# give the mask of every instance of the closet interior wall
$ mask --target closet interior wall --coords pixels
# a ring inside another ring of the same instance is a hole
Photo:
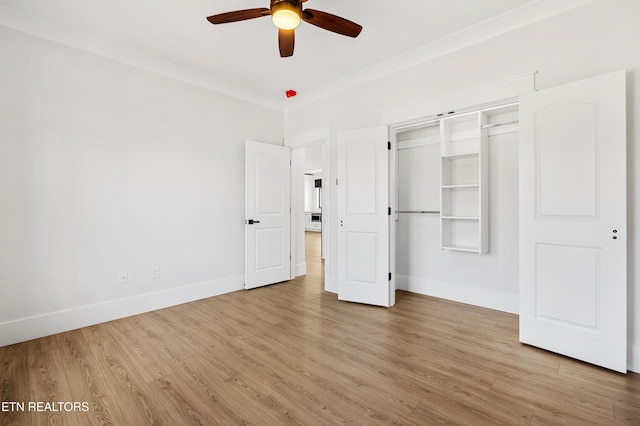
[[[440,121],[436,119],[397,131],[394,136],[397,153],[396,198],[396,289],[409,291],[505,311],[517,313],[518,305],[518,120],[517,105],[492,110],[488,115],[486,125],[488,133],[488,188],[489,196],[488,221],[489,251],[481,254],[441,249],[440,211],[442,191],[441,186],[441,166]]]

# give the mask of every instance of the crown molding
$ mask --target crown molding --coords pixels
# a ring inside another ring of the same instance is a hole
[[[532,24],[595,1],[595,0],[535,0],[522,6],[491,18],[472,26],[446,36],[402,54],[336,80],[306,92],[284,102],[285,112],[339,93],[352,88],[387,76],[435,59],[451,53]]]
[[[282,101],[260,96],[253,91],[207,75],[140,52],[83,32],[72,29],[49,20],[9,8],[4,6],[0,6],[0,26],[22,32],[106,58],[177,80],[191,84],[228,96],[280,111],[283,109]]]
[[[188,83],[228,96],[280,111],[291,110],[358,86],[387,76],[529,25],[592,2],[596,0],[535,0],[522,6],[384,61],[284,101],[262,96],[251,90],[143,53],[61,25],[49,20],[0,5],[0,25],[15,30],[39,37],[107,58],[170,78]]]

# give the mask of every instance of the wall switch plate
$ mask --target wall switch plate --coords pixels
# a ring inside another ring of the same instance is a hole
[[[119,283],[122,284],[126,284],[128,281],[128,272],[125,270],[119,272]]]
[[[151,268],[150,275],[151,279],[159,279],[160,277],[160,267],[158,266],[154,266]]]

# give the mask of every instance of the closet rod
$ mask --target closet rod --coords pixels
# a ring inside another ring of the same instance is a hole
[[[495,127],[510,125],[514,124],[518,124],[520,122],[517,120],[513,121],[501,123],[498,123],[482,125],[482,129],[494,128]]]
[[[440,214],[440,211],[426,211],[411,210],[407,211],[397,211],[397,213],[409,213],[426,214]]]

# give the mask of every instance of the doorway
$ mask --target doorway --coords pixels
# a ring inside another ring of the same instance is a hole
[[[309,259],[311,255],[319,257],[311,261],[314,263],[323,257],[322,247],[323,219],[322,185],[323,181],[322,145],[313,145],[302,148],[304,155],[304,186],[303,190],[304,210],[305,259],[308,267],[310,266]]]
[[[327,184],[330,180],[329,151],[330,134],[328,128],[285,139],[285,144],[291,148],[292,165],[291,169],[292,231],[292,276],[296,277],[307,274],[311,264],[307,262],[307,245],[310,244],[314,247],[309,254],[317,252],[317,258],[312,264],[319,265],[323,269],[322,276],[329,275],[331,255],[331,234],[330,219],[332,212],[330,204],[330,195],[331,187]],[[332,291],[331,287],[326,281],[322,280],[325,291]]]
[[[309,245],[310,241],[316,241],[320,247],[314,248],[313,253],[317,252],[320,258],[323,258],[322,243],[323,222],[322,218],[323,214],[322,191],[323,174],[322,169],[315,169],[311,170],[306,170],[304,174],[304,214],[305,248]],[[313,146],[305,149],[305,157],[312,160],[307,160],[307,166],[316,166],[317,158],[321,158],[322,146]]]

